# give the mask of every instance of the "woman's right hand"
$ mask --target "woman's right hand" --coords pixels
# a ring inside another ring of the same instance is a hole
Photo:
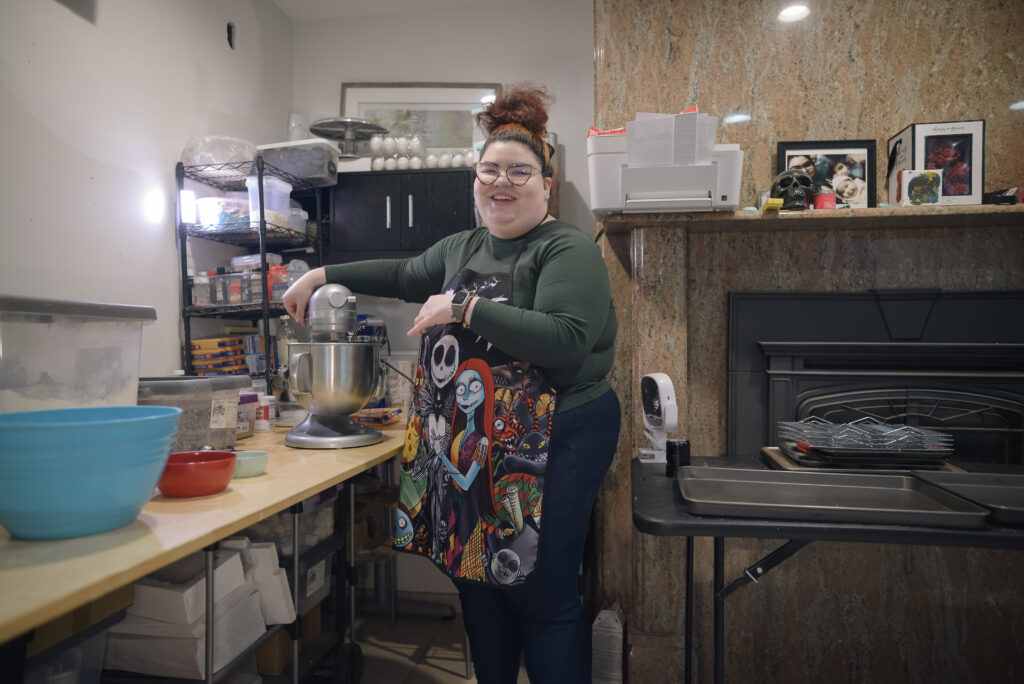
[[[305,315],[308,302],[314,291],[326,283],[326,275],[323,267],[318,267],[307,272],[291,285],[283,295],[282,300],[288,314],[301,325],[306,325]]]

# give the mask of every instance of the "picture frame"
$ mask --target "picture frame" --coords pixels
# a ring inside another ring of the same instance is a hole
[[[777,143],[777,173],[793,168],[799,167],[808,172],[817,187],[831,188],[836,194],[836,208],[864,208],[877,206],[876,175],[876,140],[828,140],[823,141],[786,141]]]
[[[368,120],[385,128],[393,137],[418,135],[426,149],[436,153],[454,153],[476,148],[484,137],[473,116],[488,100],[500,94],[501,83],[397,82],[355,82],[341,84],[340,116]],[[369,154],[368,141],[359,141],[356,153]]]
[[[888,164],[887,183],[890,203],[897,203],[899,198],[899,175],[901,171],[942,171],[942,186],[938,204],[943,205],[974,205],[983,203],[985,120],[968,120],[962,121],[921,123],[910,124],[887,141]]]

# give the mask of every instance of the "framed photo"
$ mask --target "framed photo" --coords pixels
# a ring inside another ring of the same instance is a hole
[[[831,141],[797,141],[779,142],[777,152],[777,174],[794,167],[809,173],[816,187],[830,188],[836,193],[836,208],[860,208],[876,206],[876,144],[874,140],[835,140]]]
[[[887,174],[890,202],[896,202],[899,197],[899,171],[941,171],[941,192],[938,203],[944,205],[982,204],[984,182],[984,142],[985,120],[970,120],[966,121],[911,124],[887,141],[889,161]]]
[[[393,137],[418,135],[426,148],[438,153],[447,152],[454,153],[473,148],[484,138],[473,116],[475,112],[501,92],[501,83],[425,83],[399,82],[395,83],[343,83],[341,89],[340,116],[368,120],[385,128]],[[368,142],[360,141],[357,145],[357,152],[369,155]]]

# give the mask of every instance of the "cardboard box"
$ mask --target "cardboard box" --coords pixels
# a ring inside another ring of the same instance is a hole
[[[287,631],[282,629],[278,631],[256,649],[255,653],[257,661],[259,674],[266,676],[278,676],[292,663],[292,641]],[[302,616],[300,644],[300,653],[310,645],[321,633],[321,608],[319,603]]]
[[[189,624],[174,624],[152,619],[129,615],[126,619],[109,629],[104,668],[171,677],[202,680],[205,676],[205,617]],[[214,615],[214,671],[219,671],[266,632],[260,607],[259,593],[255,584],[248,581],[216,604]]]
[[[887,186],[889,203],[899,203],[899,172],[905,170],[943,170],[942,190],[939,200],[939,205],[968,205],[981,204],[984,191],[984,120],[911,124],[887,141],[888,159]]]
[[[897,173],[898,178],[897,205],[904,206],[938,205],[941,197],[942,181],[942,169],[932,170],[901,170]]]
[[[205,553],[198,551],[136,582],[134,586],[134,601],[127,611],[131,615],[176,624],[191,624],[205,616],[206,601]],[[244,584],[245,580],[240,555],[236,550],[228,549],[215,552],[214,587],[214,602],[219,602]]]
[[[134,594],[133,586],[128,584],[36,628],[31,639],[26,646],[26,658],[31,658],[118,612],[131,606]]]

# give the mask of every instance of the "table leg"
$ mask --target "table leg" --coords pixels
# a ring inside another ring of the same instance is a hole
[[[694,540],[692,536],[686,536],[686,553],[687,557],[686,576],[685,621],[685,657],[684,661],[685,675],[685,684],[691,684],[692,680],[693,623],[693,592]]]
[[[723,593],[724,583],[724,538],[714,537],[714,559],[713,564],[714,584],[714,684],[724,684],[725,642],[725,617],[724,613],[725,603],[725,597]]]

